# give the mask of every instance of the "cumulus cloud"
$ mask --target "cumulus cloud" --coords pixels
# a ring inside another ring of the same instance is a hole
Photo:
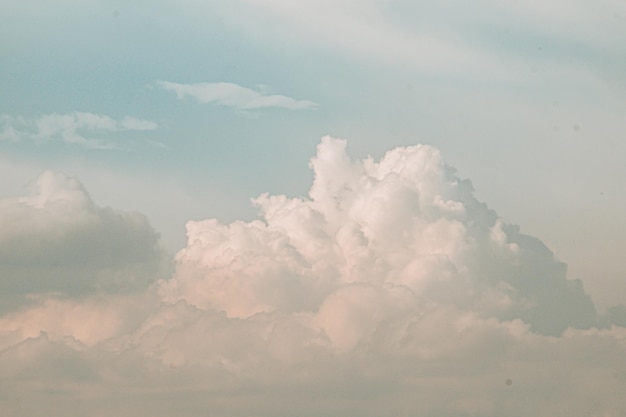
[[[399,148],[387,153],[381,161],[351,161],[345,151],[346,142],[325,137],[319,147],[317,156],[311,161],[316,178],[307,199],[264,195],[254,200],[261,210],[263,220],[222,225],[215,220],[188,223],[189,245],[177,255],[179,269],[172,280],[163,284],[163,294],[173,300],[184,300],[200,308],[223,310],[231,317],[248,317],[256,313],[316,311],[339,291],[347,299],[357,299],[369,291],[381,291],[390,296],[401,289],[413,296],[413,302],[389,304],[394,306],[424,304],[453,305],[499,319],[520,319],[542,333],[558,335],[568,327],[588,328],[596,322],[595,309],[581,282],[567,280],[565,267],[539,239],[522,234],[515,226],[504,223],[496,214],[474,198],[471,184],[457,178],[436,149],[426,146]],[[367,303],[363,310],[372,313]]]
[[[102,292],[131,292],[146,288],[148,282],[156,279],[163,260],[158,241],[159,237],[142,214],[116,211],[110,208],[97,206],[77,179],[58,172],[46,171],[32,185],[30,194],[20,198],[7,198],[0,200],[0,289],[4,306],[13,304],[26,297],[50,292],[73,295],[80,295]]]
[[[317,107],[317,103],[307,100],[298,100],[282,95],[268,95],[261,91],[257,91],[231,83],[205,83],[183,84],[165,81],[157,81],[156,84],[162,89],[173,92],[180,99],[187,97],[192,97],[200,103],[205,103],[235,108],[242,110],[253,110],[267,108],[281,108],[291,110],[311,109]]]
[[[488,416],[509,415],[564,416],[623,416],[626,410],[623,392],[626,387],[626,328],[617,326],[624,306],[612,309],[613,325],[602,323],[581,284],[567,278],[565,268],[540,240],[523,234],[474,197],[471,182],[458,178],[436,149],[421,145],[390,150],[382,159],[353,160],[346,154],[346,141],[324,137],[311,164],[315,176],[308,197],[295,198],[265,194],[253,200],[261,211],[259,220],[223,224],[214,219],[188,222],[188,245],[177,254],[174,274],[137,293],[91,293],[81,298],[37,297],[30,306],[0,316],[0,411],[9,416],[42,414],[61,404],[77,403],[62,415],[246,416],[307,415]],[[40,191],[18,202],[38,210],[72,212],[77,224],[91,202],[76,183],[56,192]],[[30,215],[49,232],[64,229],[59,222]],[[136,230],[133,223],[122,222],[125,229]],[[20,259],[18,254],[10,253],[6,259]]]
[[[4,115],[0,118],[2,129],[0,140],[16,141],[26,139],[38,141],[59,140],[66,143],[80,145],[95,148],[110,148],[115,146],[96,137],[105,133],[129,131],[139,131],[154,130],[158,128],[157,124],[151,121],[126,116],[119,120],[103,115],[86,112],[75,112],[64,114],[46,114],[34,120]]]

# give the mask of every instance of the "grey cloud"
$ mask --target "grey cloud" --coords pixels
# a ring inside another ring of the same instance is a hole
[[[142,214],[117,211],[110,208],[97,206],[77,180],[62,173],[48,171],[43,173],[33,185],[30,196],[20,198],[0,199],[0,286],[4,299],[16,300],[23,296],[52,292],[73,295],[79,295],[101,291],[108,292],[132,292],[145,288],[149,282],[158,278],[163,260],[163,255],[158,243],[159,237]]]
[[[607,325],[615,325],[620,326],[626,328],[626,304],[622,303],[617,305],[616,305],[609,308],[605,318]]]

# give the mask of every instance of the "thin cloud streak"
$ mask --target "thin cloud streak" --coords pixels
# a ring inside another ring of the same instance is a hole
[[[94,136],[109,133],[135,131],[150,131],[158,129],[158,124],[152,121],[126,116],[121,119],[115,119],[107,115],[98,114],[87,112],[75,112],[62,114],[56,113],[46,114],[36,119],[29,119],[4,115],[0,119],[0,140],[11,141],[31,140],[37,142],[42,142],[54,140],[66,143],[84,146],[89,148],[104,149],[118,148],[118,146],[109,142],[94,138]]]
[[[178,98],[182,100],[187,97],[193,98],[200,103],[231,107],[241,110],[255,110],[267,108],[279,108],[291,110],[315,109],[319,104],[309,100],[299,100],[282,95],[267,95],[261,92],[232,83],[204,83],[184,84],[165,81],[157,81],[156,85],[165,90],[175,93]]]

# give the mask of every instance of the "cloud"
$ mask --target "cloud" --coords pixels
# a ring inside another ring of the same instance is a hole
[[[72,112],[74,113],[60,114],[54,113],[44,115],[34,120],[3,115],[0,119],[2,130],[0,134],[0,140],[16,141],[21,140],[47,141],[58,140],[70,144],[75,144],[93,148],[114,148],[115,144],[93,137],[108,133],[131,131],[144,131],[157,129],[159,125],[150,121],[126,116],[119,121],[106,115],[102,115],[86,112]]]
[[[161,88],[175,93],[180,100],[186,97],[192,97],[200,103],[205,103],[235,108],[242,110],[253,110],[267,108],[281,108],[291,110],[298,110],[316,108],[317,104],[308,100],[298,100],[282,95],[267,95],[262,92],[243,87],[232,83],[206,83],[184,84],[176,83],[165,81],[157,81],[156,84]]]
[[[295,2],[276,0],[241,0],[233,5],[219,7],[212,3],[210,8],[199,8],[204,13],[221,12],[227,22],[257,41],[276,42],[287,37],[300,46],[326,50],[387,66],[391,64],[440,77],[469,78],[476,82],[537,82],[531,69],[539,69],[545,78],[578,85],[596,81],[608,72],[618,76],[614,69],[621,55],[619,40],[624,37],[623,6],[614,0],[595,2],[553,0],[541,2],[500,2],[496,4],[486,1],[460,5],[453,1],[441,1],[375,0],[361,1],[347,0],[329,1],[306,0]]]
[[[602,323],[581,284],[566,277],[565,268],[540,240],[523,234],[474,197],[471,182],[458,178],[437,149],[422,145],[392,149],[381,160],[349,158],[344,140],[324,137],[311,164],[315,177],[308,196],[299,198],[265,194],[253,200],[262,214],[258,220],[223,224],[214,219],[188,222],[188,245],[177,254],[173,276],[131,293],[115,291],[88,292],[81,297],[63,297],[72,288],[57,284],[55,296],[38,295],[29,306],[0,316],[0,409],[7,416],[48,414],[64,403],[63,415],[233,416],[326,415],[471,416],[522,415],[584,417],[624,415],[626,406],[622,393],[626,387],[626,328],[620,326],[624,306],[612,309],[613,323]],[[72,225],[84,230],[84,214],[102,214],[75,180],[53,176],[40,180],[39,191],[24,199],[5,202],[3,207],[45,211],[47,217],[28,214],[40,240]],[[124,249],[104,258],[128,265],[124,258],[147,243],[124,238],[110,244]],[[114,236],[135,235],[140,222],[118,214],[119,226]],[[75,248],[98,243],[99,233],[70,245]],[[22,259],[19,252],[7,252],[4,262]],[[31,265],[43,258],[35,245]]]
[[[77,296],[98,293],[130,293],[144,290],[149,282],[157,278],[163,262],[162,253],[158,242],[159,236],[152,228],[145,217],[139,213],[122,212],[96,205],[79,181],[60,172],[46,171],[34,182],[30,195],[20,198],[7,198],[0,200],[0,287],[2,306],[7,307],[24,303],[24,298],[49,293]]]
[[[222,225],[215,220],[188,223],[189,246],[177,254],[179,269],[171,281],[163,284],[164,294],[174,300],[182,299],[200,308],[222,310],[232,317],[248,317],[257,313],[317,311],[336,290],[349,295],[352,284],[358,292],[362,285],[372,285],[380,291],[398,287],[411,292],[416,302],[457,305],[500,319],[521,319],[538,332],[557,335],[570,326],[584,328],[592,326],[596,320],[593,304],[579,282],[566,279],[565,267],[539,239],[521,234],[515,226],[504,223],[496,214],[474,198],[470,183],[456,178],[436,149],[426,146],[399,148],[387,153],[381,161],[351,161],[345,152],[346,142],[325,137],[318,148],[318,154],[311,163],[316,177],[307,199],[263,195],[253,201],[261,210],[263,220]]]

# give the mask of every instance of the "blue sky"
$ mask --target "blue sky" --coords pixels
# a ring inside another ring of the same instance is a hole
[[[599,313],[626,301],[626,284],[621,248],[626,247],[626,195],[623,191],[626,120],[626,3],[614,0],[592,2],[555,0],[519,2],[478,0],[470,3],[397,0],[344,0],[122,1],[26,1],[3,3],[0,26],[0,198],[8,208],[27,195],[53,195],[63,189],[83,190],[93,198],[93,214],[108,219],[108,210],[120,211],[120,229],[143,232],[128,241],[101,243],[107,248],[131,243],[152,245],[146,226],[162,236],[146,256],[162,259],[129,274],[158,274],[147,281],[172,278],[182,289],[160,292],[163,300],[184,299],[199,308],[216,305],[193,301],[186,292],[185,259],[201,259],[186,236],[187,221],[217,218],[223,225],[263,218],[250,200],[264,193],[307,199],[312,182],[336,168],[311,169],[310,163],[323,136],[347,139],[347,154],[357,162],[371,155],[376,162],[393,148],[424,144],[437,148],[459,178],[471,180],[477,200],[485,202],[503,222],[541,240],[567,268],[567,278],[581,281]],[[34,212],[6,208],[4,221],[29,218]],[[58,229],[42,227],[33,231],[18,229],[30,238]],[[83,235],[87,245],[101,233],[92,228]],[[158,273],[158,265],[171,263],[175,252],[179,263]],[[41,273],[31,264],[22,272],[30,278]],[[99,286],[103,272],[85,274]],[[149,224],[136,219],[130,212],[141,213]],[[516,232],[505,228],[513,245]],[[45,170],[44,181],[32,184]]]

